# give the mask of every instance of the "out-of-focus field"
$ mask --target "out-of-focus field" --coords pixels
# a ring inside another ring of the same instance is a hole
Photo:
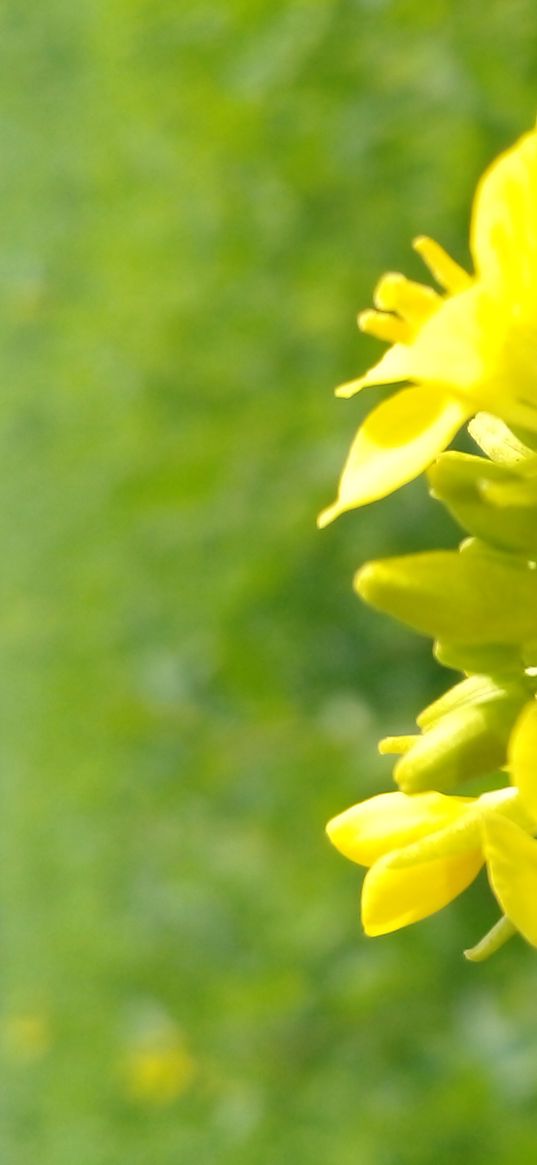
[[[450,681],[431,661],[427,644],[359,606],[351,591],[352,572],[367,557],[456,542],[457,533],[419,484],[318,534],[315,512],[329,500],[363,403],[335,403],[330,388],[364,368],[380,349],[355,332],[354,317],[383,269],[420,270],[408,244],[415,233],[432,233],[465,262],[468,212],[476,177],[493,156],[533,122],[537,106],[537,16],[533,0],[454,3],[449,0],[223,0],[46,1],[36,5],[4,5],[0,14],[1,647],[2,803],[1,1165],[394,1165],[509,1165],[534,1158],[537,1091],[537,956],[517,941],[483,968],[465,966],[460,953],[496,916],[483,882],[440,916],[389,939],[365,940],[358,924],[359,872],[330,849],[322,834],[326,818],[366,794],[388,787],[390,763],[375,756],[378,736],[410,728],[415,711]]]

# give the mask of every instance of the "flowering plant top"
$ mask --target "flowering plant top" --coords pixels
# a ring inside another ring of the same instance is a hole
[[[464,678],[417,718],[419,732],[380,741],[380,752],[398,755],[393,774],[398,791],[377,795],[336,815],[326,828],[331,841],[348,858],[367,868],[362,895],[362,922],[367,935],[382,935],[417,921],[442,908],[466,888],[484,866],[502,914],[492,931],[465,955],[478,962],[516,932],[537,948],[537,131],[529,132],[491,166],[477,186],[469,240],[475,274],[468,274],[434,241],[421,237],[413,243],[437,281],[439,291],[391,273],[382,277],[374,293],[375,309],[359,315],[360,329],[392,345],[368,373],[336,390],[346,398],[371,385],[405,385],[372,410],[358,430],[341,477],[337,500],[318,517],[322,527],[345,511],[380,499],[427,470],[432,495],[443,503],[468,534],[456,551],[437,551],[365,564],[355,578],[356,591],[368,602],[433,639],[437,660],[462,672]],[[481,455],[444,452],[459,429],[468,421]],[[458,787],[475,776],[488,779],[489,789],[477,797],[462,796]]]
[[[537,131],[530,132],[491,166],[479,183],[473,205],[470,246],[476,272],[471,277],[433,240],[420,236],[413,243],[439,285],[439,292],[393,273],[382,276],[374,292],[375,310],[362,311],[358,318],[360,329],[392,345],[376,364],[361,377],[337,388],[336,395],[347,398],[369,386],[412,382],[375,408],[358,430],[341,477],[337,501],[321,513],[318,525],[325,526],[342,512],[386,496],[423,472],[450,442],[460,427],[478,411],[486,410],[510,424],[537,432],[537,361],[535,351],[537,332]]]

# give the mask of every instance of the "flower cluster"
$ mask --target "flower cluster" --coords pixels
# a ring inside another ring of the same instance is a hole
[[[418,238],[415,244],[441,291],[409,281],[401,274],[386,274],[375,289],[375,309],[358,316],[361,329],[392,344],[376,365],[363,376],[336,391],[346,398],[368,386],[405,383],[371,412],[358,431],[342,474],[336,501],[318,517],[321,527],[343,512],[382,498],[426,470],[432,495],[445,505],[467,535],[457,550],[424,553],[368,563],[357,574],[354,587],[364,600],[433,639],[438,662],[464,673],[465,677],[417,718],[418,733],[380,741],[380,752],[397,754],[394,776],[398,791],[377,795],[337,815],[326,828],[331,841],[345,856],[367,868],[362,897],[362,922],[367,935],[386,934],[438,911],[469,885],[483,865],[502,914],[494,929],[466,955],[475,961],[485,957],[515,931],[537,947],[537,130],[529,133],[492,165],[479,184],[473,208],[470,244],[475,273],[467,274],[432,239]],[[467,421],[480,455],[444,451]],[[479,775],[489,790],[474,797],[459,795],[460,784]]]

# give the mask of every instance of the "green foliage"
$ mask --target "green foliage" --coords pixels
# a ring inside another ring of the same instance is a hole
[[[385,782],[374,749],[379,732],[396,730],[442,683],[424,645],[360,608],[347,584],[357,560],[455,542],[456,533],[418,486],[320,536],[314,516],[330,493],[348,436],[348,413],[330,398],[330,387],[363,369],[375,347],[353,335],[353,318],[379,272],[406,263],[413,234],[435,233],[462,258],[470,195],[483,164],[534,120],[537,32],[531,0],[457,6],[446,0],[306,0],[245,3],[44,0],[43,5],[3,7],[0,17],[2,124],[2,724],[3,762],[2,1153],[8,1165],[232,1165],[327,1165],[446,1165],[457,1159],[499,1165],[532,1158],[536,1085],[535,956],[516,943],[480,974],[452,958],[483,929],[480,886],[443,916],[373,948],[358,932],[356,875],[323,842],[324,819]],[[169,1041],[179,1049],[173,1099],[128,1086],[133,1061]]]

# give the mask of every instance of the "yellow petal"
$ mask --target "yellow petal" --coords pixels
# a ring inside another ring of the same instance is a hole
[[[537,946],[537,842],[515,824],[501,814],[491,813],[484,817],[482,824],[483,844],[491,887],[503,911],[530,944]]]
[[[389,856],[389,864],[392,869],[408,868],[426,864],[436,860],[462,854],[481,849],[480,816],[480,807],[477,800],[470,798],[470,803],[463,807],[458,817],[445,827],[430,833],[413,842],[393,851]]]
[[[336,396],[347,399],[351,397],[366,387],[400,382],[409,379],[409,352],[408,347],[402,344],[394,344],[382,357],[378,362],[361,377],[341,385],[335,390]]]
[[[375,796],[348,809],[330,821],[327,826],[327,833],[334,846],[345,856],[361,865],[370,866],[381,857],[455,824],[468,815],[468,808],[474,804],[474,798],[450,796],[430,792],[407,796],[399,791]]]
[[[535,213],[537,202],[537,133],[533,131],[524,136],[510,149],[500,156],[486,172],[478,186],[474,202],[471,231],[471,248],[478,274],[484,280],[506,300],[510,297],[512,304],[518,302],[537,286],[537,235]]]
[[[494,317],[493,309],[479,288],[473,285],[470,289],[446,300],[432,318],[423,325],[411,347],[409,357],[410,378],[425,383],[440,385],[446,388],[465,393],[479,390],[487,378],[488,362],[494,362],[494,346],[499,336],[498,324]],[[476,396],[475,400],[480,406],[482,402]],[[476,412],[475,403],[470,412]],[[486,345],[482,339],[486,335]]]
[[[368,415],[357,433],[342,474],[337,501],[321,513],[317,524],[322,528],[343,512],[386,496],[421,473],[447,445],[473,410],[455,398],[421,387],[403,389],[382,403]]]
[[[533,700],[527,704],[517,720],[511,735],[508,752],[508,761],[512,782],[518,789],[525,807],[537,824],[537,703]]]
[[[441,909],[456,897],[474,880],[483,862],[480,849],[440,858],[414,867],[391,868],[389,857],[379,860],[366,875],[362,893],[362,921],[365,932],[371,936],[388,933],[420,920]]]

